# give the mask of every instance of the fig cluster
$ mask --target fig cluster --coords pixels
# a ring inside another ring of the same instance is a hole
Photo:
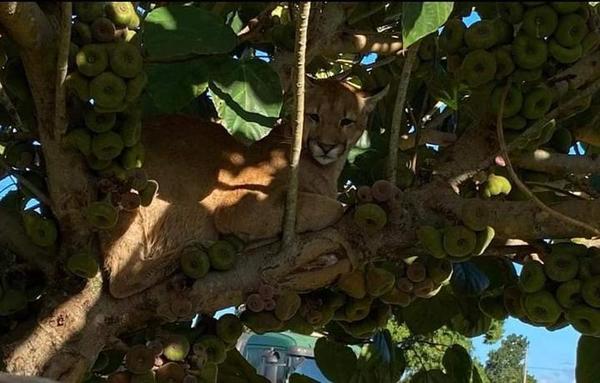
[[[227,235],[207,246],[197,242],[191,243],[183,248],[180,252],[180,263],[181,269],[186,276],[193,279],[199,279],[205,276],[210,271],[226,271],[232,269],[244,248],[244,243],[238,238],[232,235]]]
[[[419,242],[432,257],[439,259],[447,259],[453,262],[464,262],[474,256],[482,255],[495,237],[495,230],[489,225],[492,219],[491,214],[484,203],[475,199],[464,203],[461,212],[462,224],[451,225],[447,225],[443,227],[437,227],[425,225],[418,228],[416,234]]]
[[[498,114],[502,96],[508,82],[511,84],[506,97],[502,116],[506,139],[510,142],[561,102],[572,97],[572,91],[562,94],[553,89],[547,80],[556,74],[572,66],[597,48],[600,43],[600,34],[597,30],[594,7],[584,2],[491,2],[476,4],[475,9],[482,19],[467,27],[459,16],[446,21],[442,33],[428,35],[421,43],[418,54],[422,63],[433,62],[439,48],[439,56],[446,58],[447,69],[472,91],[481,91],[489,98],[492,111]],[[547,144],[554,150],[567,153],[574,142],[571,132],[565,127],[558,127]],[[581,107],[583,111],[590,106],[591,96]]]
[[[388,213],[393,208],[393,204],[399,199],[401,193],[400,189],[390,182],[386,180],[378,180],[371,186],[364,185],[357,188],[352,202],[356,203],[355,209],[353,215],[353,221],[361,230],[370,235],[379,232],[385,227],[388,222]]]
[[[527,260],[523,265],[519,278],[518,286],[506,291],[503,297],[506,309],[509,314],[529,323],[554,329],[570,325],[579,332],[585,335],[600,336],[600,251],[596,248],[589,248],[571,243],[557,243],[552,245],[550,253],[543,257],[543,262],[531,259]]]
[[[99,190],[105,197],[87,207],[83,215],[92,227],[101,230],[111,229],[117,223],[119,210],[131,211],[150,204],[158,188],[157,182],[149,180],[141,170],[145,156],[144,148],[141,142],[142,116],[140,97],[147,82],[147,76],[144,70],[139,36],[140,18],[132,2],[83,2],[74,4],[74,16],[68,73],[65,81],[70,107],[70,121],[68,130],[63,139],[64,146],[79,151],[85,158],[88,165],[99,177]]]
[[[0,249],[0,332],[7,333],[19,324],[18,323],[32,313],[39,309],[41,296],[44,294],[47,284],[47,280],[41,271],[20,259],[8,249]]]
[[[442,260],[431,257],[414,257],[401,263],[389,262],[370,264],[339,276],[334,285],[305,294],[288,291],[273,293],[273,287],[261,286],[258,291],[248,295],[241,318],[247,327],[259,334],[274,331],[278,332],[288,330],[307,335],[318,329],[336,327],[344,336],[363,340],[385,326],[392,313],[392,309],[406,307],[417,298],[428,299],[437,294],[441,288],[449,283],[452,273],[452,264],[447,260]]]
[[[193,325],[189,322],[180,322],[166,325],[157,329],[146,329],[129,335],[123,342],[128,346],[127,350],[105,349],[98,356],[85,381],[90,382],[104,381],[118,383],[165,383],[169,382],[188,383],[216,382],[219,369],[227,357],[228,351],[233,349],[244,330],[241,320],[235,314],[225,314],[217,319],[210,317],[202,317]]]

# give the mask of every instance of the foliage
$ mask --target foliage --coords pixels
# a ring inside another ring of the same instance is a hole
[[[502,340],[499,348],[490,352],[485,366],[485,370],[489,378],[491,383],[502,382],[520,382],[522,379],[525,354],[528,347],[529,343],[525,337],[520,335],[511,334]],[[527,381],[536,382],[535,378],[528,374]]]
[[[598,75],[595,63],[600,51],[600,7],[590,3],[486,2],[316,3],[311,13],[307,70],[310,78],[344,78],[369,95],[388,88],[370,116],[359,140],[347,147],[348,157],[339,179],[339,197],[349,214],[339,222],[353,251],[351,272],[326,276],[331,268],[306,264],[281,280],[265,280],[272,263],[251,271],[237,270],[239,254],[256,249],[223,232],[207,243],[185,243],[175,266],[165,270],[158,260],[154,272],[170,277],[160,296],[148,296],[148,309],[133,298],[129,307],[113,305],[108,293],[97,240],[112,233],[111,229],[156,202],[160,187],[145,168],[144,121],[175,113],[213,121],[250,151],[282,122],[289,122],[294,91],[291,81],[297,5],[292,2],[140,2],[74,3],[70,41],[61,41],[55,21],[64,6],[29,2],[32,12],[10,12],[1,7],[0,67],[0,148],[0,189],[0,210],[0,340],[7,365],[23,359],[13,341],[43,319],[71,332],[74,326],[62,326],[66,311],[77,325],[98,327],[98,350],[83,350],[80,355],[100,355],[86,377],[91,381],[165,374],[190,381],[263,380],[233,347],[244,326],[256,333],[291,331],[307,334],[322,332],[314,353],[321,371],[333,382],[398,381],[402,375],[414,383],[435,381],[518,382],[527,340],[510,334],[490,356],[484,369],[468,355],[472,348],[469,338],[484,335],[488,344],[502,338],[502,321],[510,316],[550,331],[570,325],[583,335],[579,343],[577,375],[581,381],[598,381],[598,365],[593,363],[600,331],[600,262],[597,239],[546,214],[549,207],[598,223]],[[398,180],[385,180],[392,123],[399,123]],[[103,323],[76,317],[79,309],[92,310],[94,301],[122,311],[122,327],[112,312]],[[532,202],[505,169],[509,159],[498,157],[498,148],[504,139],[513,165],[529,191],[547,206],[545,211]],[[398,50],[415,49],[417,58],[410,74],[405,106],[396,103],[406,58]],[[203,312],[240,302],[237,315],[220,325]],[[56,60],[68,53],[64,98],[54,87],[62,72]],[[177,233],[190,222],[165,221],[161,231]],[[346,117],[333,123],[341,128],[355,124],[353,110],[345,110]],[[482,20],[467,27],[462,20],[474,10]],[[162,137],[166,146],[178,126],[167,126]],[[198,310],[203,314],[198,328],[190,322]],[[210,282],[210,299],[197,291]],[[377,54],[374,63],[363,63],[369,53]],[[23,14],[36,16],[11,26]],[[323,258],[340,260],[328,249]],[[519,276],[513,263],[526,264]],[[90,290],[96,295],[70,300]],[[362,350],[357,356],[348,345],[358,345]],[[23,24],[33,32],[23,37]],[[266,185],[243,185],[252,190]]]

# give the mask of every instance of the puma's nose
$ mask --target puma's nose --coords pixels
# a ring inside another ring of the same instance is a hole
[[[319,142],[316,144],[320,147],[324,154],[328,153],[331,150],[337,145],[333,144],[327,144],[320,142]]]

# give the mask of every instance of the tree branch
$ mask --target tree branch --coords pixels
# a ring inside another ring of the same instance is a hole
[[[576,156],[550,152],[542,149],[538,149],[530,153],[523,153],[513,156],[512,162],[521,168],[536,171],[559,175],[574,174],[584,174],[596,172],[600,167],[600,158],[594,159],[588,156]]]
[[[36,2],[6,2],[0,4],[0,22],[11,37],[18,45],[25,49],[39,49],[51,40],[54,33],[51,27],[48,19]]]
[[[395,185],[397,180],[398,154],[401,127],[406,101],[406,97],[412,71],[412,67],[417,54],[419,44],[418,42],[408,49],[406,58],[403,65],[401,77],[399,81],[391,125],[390,138],[388,153],[387,171],[387,178],[391,183]]]
[[[457,139],[456,134],[448,132],[444,132],[432,129],[423,128],[420,132],[419,142],[418,145],[431,144],[446,147],[455,143]],[[400,136],[399,148],[403,151],[411,149],[415,146],[416,133],[412,133],[406,134]]]
[[[508,154],[508,149],[504,138],[503,123],[502,125],[503,119],[505,100],[510,89],[510,81],[504,89],[501,97],[496,126],[497,134],[500,146],[500,152],[506,163],[506,167],[511,178],[518,188],[531,199],[544,211],[554,217],[570,225],[576,226],[596,235],[600,235],[600,229],[564,214],[549,207],[536,196],[520,179],[513,168],[511,160]]]
[[[291,245],[295,234],[296,214],[297,205],[299,165],[302,146],[304,118],[305,84],[305,64],[308,26],[311,4],[310,2],[300,4],[300,12],[296,27],[296,38],[295,45],[296,59],[294,75],[295,90],[294,95],[294,103],[295,115],[293,121],[293,141],[290,156],[290,176],[286,198],[285,213],[283,231],[282,249]]]
[[[67,129],[66,98],[65,80],[67,73],[71,34],[72,12],[72,2],[64,2],[59,5],[61,11],[61,15],[59,27],[58,38],[57,69],[56,77],[55,112],[55,132],[59,137],[65,133]]]
[[[391,55],[395,54],[403,49],[402,39],[397,34],[375,33],[355,33],[351,31],[343,31],[336,34],[332,39],[330,44],[323,46],[321,53],[326,55],[331,54],[336,54],[340,52],[349,53],[368,53],[373,52],[379,55]]]
[[[556,219],[530,201],[482,201],[478,199],[464,199],[454,193],[444,184],[438,183],[405,193],[390,208],[389,224],[379,233],[368,235],[357,227],[352,218],[352,214],[347,214],[335,225],[322,231],[298,235],[291,257],[281,251],[278,241],[246,252],[231,271],[211,273],[189,285],[181,274],[174,275],[168,280],[141,293],[118,301],[101,289],[101,282],[98,277],[90,280],[83,291],[44,315],[43,323],[23,342],[14,343],[3,348],[8,372],[44,376],[66,382],[77,382],[106,343],[116,335],[142,328],[150,322],[157,324],[178,319],[170,310],[173,302],[190,301],[193,312],[208,313],[242,303],[246,295],[256,290],[261,283],[265,282],[279,289],[292,289],[299,292],[309,291],[334,284],[338,276],[350,270],[351,266],[378,259],[397,260],[399,256],[415,248],[417,227],[434,222],[442,216],[451,222],[461,215],[463,204],[474,203],[483,204],[490,212],[490,224],[494,226],[498,238],[532,240],[547,238],[569,238],[581,236],[579,230]],[[600,201],[569,201],[557,204],[554,208],[595,225],[600,224]],[[507,254],[514,255],[515,249],[507,247]]]

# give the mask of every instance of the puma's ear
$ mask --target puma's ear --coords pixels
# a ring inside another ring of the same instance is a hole
[[[389,84],[384,87],[376,90],[375,90],[372,95],[368,96],[364,98],[364,108],[365,112],[369,113],[374,110],[377,103],[378,102],[388,93],[389,89]]]

